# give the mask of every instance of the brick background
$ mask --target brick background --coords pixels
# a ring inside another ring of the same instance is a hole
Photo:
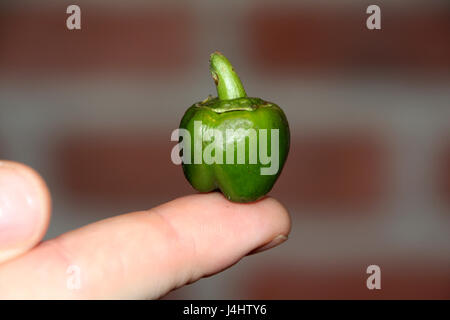
[[[66,16],[64,3],[43,9],[38,7],[22,7],[6,8],[0,12],[0,28],[3,34],[0,38],[0,67],[4,72],[28,74],[39,73],[49,74],[60,73],[139,72],[144,74],[173,72],[187,66],[193,53],[190,44],[195,41],[194,36],[195,22],[188,9],[181,7],[163,7],[153,8],[113,10],[92,5],[82,6],[82,30],[70,31],[65,27]]]
[[[329,268],[314,268],[302,266],[286,269],[275,266],[262,273],[251,275],[246,285],[249,299],[448,299],[450,292],[450,276],[446,267],[442,266],[419,265],[415,262],[410,264],[392,263],[380,265],[381,273],[381,290],[367,290],[366,281],[370,275],[365,272],[369,264],[356,267],[351,265],[347,266],[329,266]]]
[[[180,167],[173,164],[170,159],[171,150],[175,142],[168,143],[168,136],[149,131],[137,133],[114,131],[110,132],[68,136],[60,140],[54,148],[55,166],[59,167],[61,181],[68,193],[83,198],[87,197],[108,202],[145,199],[149,194],[168,201],[167,196],[177,196],[194,191],[185,180]],[[329,209],[350,210],[358,212],[378,206],[387,185],[387,150],[383,150],[381,143],[373,134],[350,130],[346,132],[320,134],[316,133],[298,138],[293,137],[289,160],[278,183],[274,186],[273,195],[282,200],[292,202],[306,209]]]
[[[363,69],[385,69],[403,71],[408,70],[424,72],[442,73],[442,69],[450,70],[450,44],[446,39],[450,39],[450,12],[431,8],[406,10],[402,8],[382,10],[382,29],[372,32],[367,31],[365,24],[366,15],[361,14],[367,6],[356,5],[346,9],[326,8],[316,6],[303,8],[305,7],[292,6],[291,10],[285,7],[257,7],[249,12],[246,22],[249,35],[248,49],[254,62],[263,70],[268,69],[288,73],[294,70],[312,71],[349,70],[353,72]]]
[[[155,136],[154,132],[123,133],[119,131],[92,135],[69,136],[58,143],[55,147],[55,164],[59,169],[62,183],[68,193],[81,199],[91,198],[101,202],[108,202],[140,200],[147,198],[151,195],[166,201],[170,199],[193,191],[185,180],[181,168],[172,164],[170,157],[172,147],[177,143],[170,143],[169,136],[159,135]]]
[[[376,133],[367,132],[348,128],[346,133],[339,130],[324,132],[314,132],[293,138],[292,150],[282,176],[274,191],[275,196],[286,201],[294,202],[304,209],[332,209],[344,211],[362,212],[377,207],[386,195],[389,175],[387,168],[389,153]]]
[[[0,6],[0,156],[29,164],[45,177],[52,192],[54,212],[47,238],[100,219],[129,211],[145,209],[182,195],[194,192],[183,176],[181,168],[172,164],[170,134],[189,105],[213,93],[214,88],[208,72],[207,57],[213,51],[222,50],[238,69],[248,93],[278,102],[288,115],[292,136],[291,152],[284,171],[271,194],[281,200],[291,213],[293,226],[289,240],[280,247],[245,259],[230,270],[173,292],[169,297],[198,299],[205,298],[449,298],[450,240],[448,215],[439,214],[450,202],[449,92],[450,66],[450,10],[444,1],[381,1],[383,31],[365,31],[365,3],[358,1],[281,1],[275,5],[269,1],[249,0],[232,2],[200,1],[186,3],[161,1],[78,1],[82,9],[82,31],[69,32],[65,28],[65,9],[69,1],[4,1]],[[368,263],[382,266],[382,291],[375,293],[364,288]]]

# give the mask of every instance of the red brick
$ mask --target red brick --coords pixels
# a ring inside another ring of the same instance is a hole
[[[416,263],[408,264],[403,262],[395,263],[380,264],[381,272],[381,290],[367,290],[366,281],[370,275],[366,274],[366,269],[369,264],[360,266],[352,265],[343,267],[331,265],[327,268],[321,267],[292,266],[286,267],[270,266],[264,271],[247,275],[243,285],[247,288],[245,298],[250,299],[450,299],[450,273],[449,269],[439,265],[421,265]]]
[[[316,7],[260,7],[250,11],[246,20],[248,33],[244,35],[251,58],[262,70],[290,72],[310,70],[314,71],[321,70],[330,72],[334,70],[355,71],[383,68],[397,70],[430,71],[450,76],[450,11],[426,8],[404,10],[391,8],[382,10],[382,29],[373,31],[366,28],[366,6],[362,4],[339,9]]]
[[[165,73],[187,66],[192,53],[193,31],[193,20],[188,10],[182,6],[159,7],[155,9],[142,8],[138,10],[98,7],[94,5],[81,5],[82,30],[69,31],[66,27],[66,8],[68,4],[61,4],[49,7],[4,6],[0,14],[0,28],[2,32],[0,38],[0,67],[3,73],[29,74],[34,72],[39,75],[57,72],[105,72],[109,71],[122,72],[126,71],[152,73]]]
[[[60,181],[67,192],[78,199],[110,203],[147,199],[158,199],[162,202],[176,197],[194,192],[186,180],[180,167],[173,164],[170,157],[172,148],[176,143],[170,141],[170,132],[166,136],[149,132],[139,132],[134,133],[113,132],[97,133],[93,135],[69,135],[61,140],[55,147],[54,154],[54,159]]]
[[[61,182],[68,192],[77,197],[110,202],[140,199],[146,199],[150,195],[163,201],[185,194],[195,192],[184,178],[181,168],[171,163],[170,152],[175,143],[168,140],[170,134],[148,132],[134,133],[112,132],[81,135],[75,134],[66,136],[55,146],[55,160]],[[380,203],[386,192],[386,163],[388,159],[385,151],[375,135],[369,133],[351,131],[338,133],[314,134],[293,139],[290,154],[285,168],[271,194],[289,205],[309,209],[335,209],[360,211],[372,208]]]
[[[388,189],[389,165],[389,151],[376,133],[362,130],[350,130],[344,131],[314,133],[298,137],[291,146],[291,150],[284,170],[273,190],[273,195],[281,200],[295,204],[299,207],[310,210],[348,210],[360,212],[378,207],[389,195]]]

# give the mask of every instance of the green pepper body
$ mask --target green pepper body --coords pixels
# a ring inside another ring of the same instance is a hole
[[[218,189],[230,200],[234,202],[249,202],[257,200],[269,192],[272,188],[281,172],[289,152],[290,140],[289,126],[285,115],[279,106],[261,99],[247,97],[240,81],[227,59],[217,51],[211,57],[211,72],[216,83],[219,97],[206,99],[191,106],[184,115],[179,127],[188,131],[191,137],[190,144],[183,147],[183,171],[186,178],[195,189],[201,192],[208,192]],[[245,161],[237,156],[242,149],[238,149],[238,145],[245,146]],[[270,163],[262,161],[264,155],[271,156],[277,156],[278,160],[272,157]],[[205,151],[217,161],[208,161],[203,157]],[[265,150],[261,146],[262,141],[266,141],[266,152],[260,153]],[[200,152],[200,159],[194,155],[195,151]],[[251,149],[250,142],[251,138],[255,143]],[[261,129],[267,133],[261,137]],[[190,148],[190,152],[185,154],[186,148]],[[277,138],[278,146],[277,142],[271,140]],[[262,174],[265,169],[267,174]],[[252,136],[251,132],[256,133]]]

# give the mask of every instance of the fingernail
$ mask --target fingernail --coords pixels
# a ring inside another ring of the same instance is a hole
[[[266,244],[250,252],[249,255],[259,253],[267,250],[277,246],[284,242],[289,238],[285,235],[279,234],[281,235],[276,236],[273,240]]]
[[[36,185],[27,177],[14,167],[0,161],[0,249],[4,249],[13,247],[22,242],[26,241],[33,236],[35,229],[40,218],[42,207],[42,200],[38,192]]]

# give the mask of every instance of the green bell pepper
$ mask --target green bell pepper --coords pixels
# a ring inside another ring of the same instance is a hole
[[[275,104],[261,99],[248,97],[239,78],[227,58],[218,52],[214,52],[210,58],[210,70],[217,88],[218,97],[214,98],[210,97],[191,106],[185,113],[180,124],[180,142],[183,142],[181,152],[183,172],[190,184],[197,190],[201,192],[208,192],[219,189],[228,199],[234,202],[249,202],[257,200],[262,197],[270,191],[281,172],[289,152],[290,142],[290,135],[288,121],[281,108]]]

